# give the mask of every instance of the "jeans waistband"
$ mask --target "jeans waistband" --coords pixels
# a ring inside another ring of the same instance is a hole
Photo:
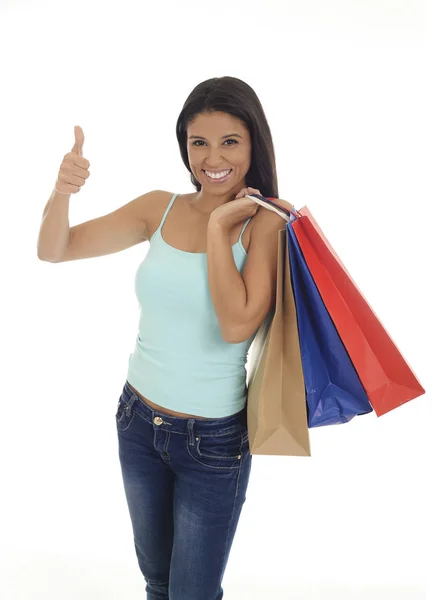
[[[151,423],[157,425],[159,429],[176,433],[189,434],[194,426],[195,432],[199,435],[222,435],[239,430],[241,425],[247,428],[247,405],[239,412],[226,417],[209,419],[197,419],[193,417],[175,417],[155,410],[144,402],[134,391],[126,380],[122,394],[127,405],[131,409],[134,403],[136,409]],[[154,421],[156,417],[160,417],[162,423]]]

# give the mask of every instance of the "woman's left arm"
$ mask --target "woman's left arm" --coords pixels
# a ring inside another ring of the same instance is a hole
[[[243,319],[244,312],[247,302],[247,291],[243,280],[235,264],[230,240],[229,229],[215,220],[210,219],[207,234],[207,259],[209,288],[215,310],[219,323],[222,336],[225,341],[231,343],[237,343],[235,336]]]
[[[278,214],[260,206],[254,217],[248,254],[242,276],[238,270],[234,261],[229,233],[231,227],[211,217],[208,228],[207,256],[209,289],[220,326],[223,339],[230,343],[240,343],[250,337],[258,328],[275,302],[278,248],[278,232],[285,228],[285,223]],[[279,200],[280,204],[292,206],[284,201]]]

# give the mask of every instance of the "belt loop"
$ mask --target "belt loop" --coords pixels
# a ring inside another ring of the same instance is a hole
[[[131,409],[133,405],[138,398],[136,394],[134,393],[133,392],[130,398],[126,404],[126,409],[125,409],[127,416],[130,416],[131,412]]]
[[[194,419],[189,419],[187,423],[187,425],[189,436],[189,444],[190,446],[194,446],[195,445],[195,441],[194,422],[195,422]]]

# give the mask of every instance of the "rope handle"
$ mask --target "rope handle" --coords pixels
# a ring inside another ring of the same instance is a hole
[[[276,201],[280,199],[269,197],[265,197],[261,195],[257,194],[249,194],[250,197],[258,198],[259,200],[266,201],[272,204],[278,208],[286,214],[290,219],[290,213],[296,218],[301,218],[303,215],[296,209],[293,206],[292,210],[285,206],[283,206]]]

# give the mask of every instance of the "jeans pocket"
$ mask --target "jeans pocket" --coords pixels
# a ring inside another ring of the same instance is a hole
[[[115,417],[116,424],[118,431],[123,431],[127,430],[133,420],[135,413],[132,406],[128,406],[127,399],[123,393],[118,401]]]
[[[219,469],[239,469],[242,462],[243,454],[249,450],[247,429],[243,427],[225,434],[196,436],[194,445],[190,446],[187,439],[187,448],[190,455],[195,461],[201,463],[204,467]]]

